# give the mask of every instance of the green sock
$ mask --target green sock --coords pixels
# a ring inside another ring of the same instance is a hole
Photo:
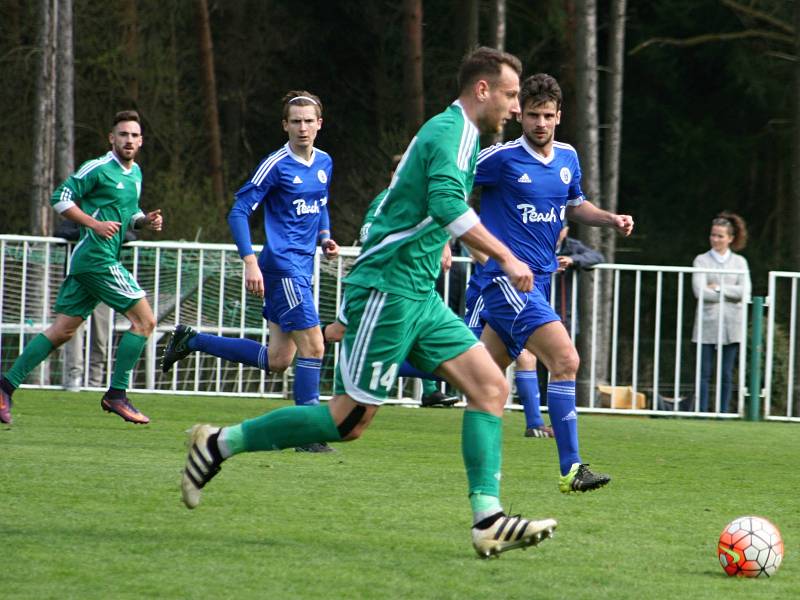
[[[326,404],[311,406],[291,406],[272,411],[256,418],[245,421],[241,424],[241,440],[237,442],[235,432],[229,439],[226,432],[225,441],[231,453],[276,450],[304,445],[316,442],[334,442],[342,440]]]
[[[147,338],[143,336],[127,330],[122,336],[116,352],[116,360],[112,376],[110,388],[124,390],[128,389],[130,373],[138,360],[147,342]]]
[[[44,361],[54,348],[53,344],[45,335],[40,333],[31,340],[24,348],[22,353],[15,361],[9,371],[5,373],[5,378],[16,388],[23,383],[28,374],[43,361]]]
[[[487,517],[503,510],[498,497],[478,493],[470,494],[470,501],[472,510],[477,520],[481,520],[481,518]]]
[[[437,391],[437,382],[427,379],[422,379],[422,394],[425,396],[429,395],[436,391]]]
[[[467,474],[470,495],[480,495],[499,498],[502,455],[502,419],[488,413],[467,409],[464,413],[462,428],[462,452]]]

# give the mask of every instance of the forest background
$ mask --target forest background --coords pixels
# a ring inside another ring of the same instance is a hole
[[[142,114],[145,144],[138,160],[144,172],[142,208],[163,208],[166,230],[157,238],[230,242],[225,217],[233,195],[261,159],[284,143],[280,98],[289,89],[307,89],[323,98],[325,122],[316,143],[335,159],[330,208],[333,233],[341,245],[354,242],[367,204],[386,184],[390,156],[403,151],[419,123],[441,111],[456,95],[455,75],[462,55],[477,44],[502,46],[522,59],[526,75],[543,71],[558,77],[566,97],[557,138],[579,147],[587,181],[583,188],[601,206],[634,215],[636,235],[609,247],[607,241],[589,237],[619,263],[685,265],[708,248],[709,220],[723,208],[741,213],[751,226],[751,242],[744,254],[750,262],[756,293],[765,293],[767,270],[800,270],[800,197],[796,180],[798,151],[798,1],[666,0],[651,2],[568,0],[383,1],[129,0],[108,3],[85,0],[0,0],[0,131],[0,179],[1,233],[51,233],[53,222],[42,216],[41,203],[62,177],[58,167],[42,167],[43,148],[58,144],[58,87],[49,87],[52,106],[42,100],[43,89],[74,59],[74,109],[71,124],[75,166],[106,151],[110,119],[116,111],[133,107]],[[55,38],[71,22],[73,57],[56,57],[42,78],[43,27]],[[610,114],[620,138],[619,155],[605,143],[611,128]],[[606,192],[604,175],[618,174],[618,191]],[[621,105],[614,116],[613,82],[621,84]],[[52,18],[66,3],[72,15],[54,22]],[[516,124],[508,125],[505,140],[521,134]],[[621,52],[614,50],[619,38],[620,16],[624,25]],[[254,220],[254,239],[263,240],[259,220]]]

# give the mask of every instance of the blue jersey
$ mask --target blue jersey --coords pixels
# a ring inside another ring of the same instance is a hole
[[[253,253],[247,218],[264,202],[264,222],[266,241],[258,260],[261,269],[266,277],[278,278],[311,276],[313,269],[313,260],[320,232],[329,230],[328,202],[329,186],[332,170],[332,160],[328,154],[315,148],[309,162],[291,152],[288,143],[261,161],[250,179],[236,192],[234,204],[228,216],[228,221],[241,258]]]
[[[486,148],[478,156],[475,185],[482,185],[480,216],[482,223],[536,274],[548,274],[557,270],[555,247],[564,222],[566,206],[581,204],[585,200],[580,187],[581,172],[577,152],[569,144],[554,142],[550,156],[545,158],[537,153],[523,136],[516,140]],[[490,258],[485,267],[484,281],[502,272],[497,262]]]

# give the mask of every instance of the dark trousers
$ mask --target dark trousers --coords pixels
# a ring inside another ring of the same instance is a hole
[[[721,385],[720,404],[720,413],[727,413],[732,390],[732,383],[733,369],[737,358],[739,347],[738,342],[722,345]],[[699,408],[700,412],[707,412],[709,407],[709,391],[712,374],[716,373],[716,344],[702,344],[701,355],[700,397]],[[717,381],[718,386],[721,381]],[[712,411],[714,406],[712,401]]]

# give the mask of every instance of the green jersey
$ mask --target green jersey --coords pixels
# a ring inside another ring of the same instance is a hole
[[[344,282],[416,299],[424,299],[434,286],[440,270],[440,261],[443,247],[450,236],[458,237],[480,221],[467,202],[473,184],[479,145],[479,130],[466,116],[457,100],[445,110],[425,123],[407,149],[383,198],[373,201],[362,229],[363,250]]]
[[[85,163],[56,188],[50,200],[52,207],[60,213],[79,203],[82,210],[99,221],[115,221],[121,223],[120,230],[110,239],[103,239],[88,228],[80,226],[80,238],[73,251],[69,273],[74,274],[100,271],[118,261],[126,230],[134,220],[144,216],[139,206],[142,179],[141,170],[135,162],[130,169],[124,168],[115,155],[110,151],[105,155]]]

